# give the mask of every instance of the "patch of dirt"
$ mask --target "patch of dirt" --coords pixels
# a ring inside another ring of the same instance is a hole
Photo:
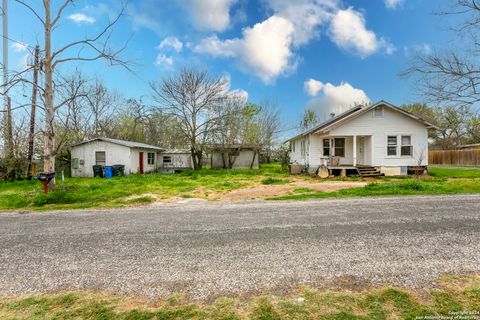
[[[227,193],[213,196],[209,199],[222,200],[228,200],[235,201],[256,199],[260,199],[268,197],[279,196],[285,195],[296,189],[302,188],[311,189],[312,191],[331,192],[349,188],[361,187],[365,186],[368,182],[360,181],[351,182],[345,181],[319,182],[300,180],[282,185],[259,185],[232,191]]]

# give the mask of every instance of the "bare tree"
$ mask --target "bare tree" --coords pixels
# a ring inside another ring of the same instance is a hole
[[[49,172],[55,170],[55,158],[58,147],[56,142],[55,123],[55,112],[68,103],[72,101],[72,96],[62,101],[55,102],[55,94],[54,73],[59,66],[64,63],[74,61],[93,61],[102,59],[107,61],[112,65],[120,65],[128,68],[127,62],[120,59],[119,55],[124,49],[126,45],[117,50],[112,49],[109,44],[112,30],[123,14],[124,8],[123,6],[121,12],[98,33],[94,36],[73,41],[55,50],[52,46],[52,42],[55,30],[61,26],[60,22],[66,9],[70,6],[74,4],[74,0],[64,0],[59,6],[55,13],[52,12],[52,7],[51,0],[43,0],[43,10],[37,10],[35,7],[23,0],[16,0],[16,2],[23,6],[31,12],[40,23],[44,31],[44,39],[42,68],[44,75],[44,86],[43,90],[45,119],[44,140],[44,171]]]
[[[460,22],[452,28],[457,38],[462,38],[462,43],[451,50],[424,55],[419,54],[412,59],[410,67],[401,74],[405,76],[412,76],[416,78],[416,89],[424,96],[427,101],[437,105],[443,106],[447,105],[455,107],[460,106],[470,106],[480,101],[480,66],[479,62],[480,54],[480,0],[454,0],[452,6],[438,15],[445,16],[455,16]]]
[[[182,69],[178,75],[171,78],[166,78],[160,83],[152,82],[151,87],[153,94],[153,98],[160,108],[179,121],[183,137],[189,141],[194,168],[197,170],[202,168],[202,158],[204,151],[204,146],[210,133],[217,127],[221,119],[215,111],[222,106],[227,90],[227,82],[225,78],[221,77],[211,77],[207,71],[199,71],[191,69]]]

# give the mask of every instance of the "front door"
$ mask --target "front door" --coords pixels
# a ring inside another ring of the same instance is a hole
[[[144,154],[143,152],[139,152],[139,173],[142,174],[143,174],[144,160]]]
[[[363,137],[358,137],[357,146],[357,151],[358,157],[357,155],[358,160],[358,164],[364,165],[366,164],[365,159],[365,138]]]

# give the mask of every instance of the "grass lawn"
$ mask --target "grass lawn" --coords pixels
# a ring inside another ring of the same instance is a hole
[[[187,198],[215,198],[219,195],[238,189],[261,185],[274,187],[288,184],[295,180],[299,180],[320,183],[331,181],[363,181],[358,177],[340,177],[322,180],[303,176],[293,178],[281,170],[278,164],[262,165],[259,170],[215,170],[205,169],[198,171],[188,171],[178,174],[156,174],[134,175],[110,179],[90,178],[67,178],[63,187],[59,180],[57,190],[46,195],[42,193],[41,184],[37,181],[20,181],[9,183],[0,183],[0,210],[38,210],[100,208],[111,208],[145,204],[174,197]],[[296,188],[287,194],[266,199],[273,200],[299,200],[315,198],[337,198],[367,196],[447,194],[472,193],[480,193],[480,170],[433,168],[428,171],[432,177],[416,179],[412,177],[380,177],[376,179],[367,179],[370,183],[366,186],[330,192],[317,191],[307,188]]]
[[[215,170],[205,169],[197,171],[190,170],[179,174],[156,174],[134,175],[109,179],[91,178],[66,178],[64,187],[61,186],[61,182],[57,180],[57,190],[46,195],[42,193],[41,184],[37,181],[23,181],[0,183],[0,210],[27,209],[41,210],[52,209],[72,209],[101,207],[106,208],[119,207],[127,205],[152,202],[158,199],[167,199],[173,197],[181,197],[185,198],[196,197],[203,198],[212,193],[226,192],[256,184],[270,184],[289,183],[288,174],[282,171],[278,164],[267,164],[256,170]]]
[[[463,312],[472,316],[480,310],[480,277],[473,275],[468,276],[445,276],[437,281],[438,288],[413,292],[408,290],[390,287],[364,289],[360,291],[320,291],[309,288],[301,288],[289,297],[264,296],[245,299],[219,298],[211,304],[188,302],[178,295],[164,301],[146,302],[140,299],[130,298],[98,293],[75,292],[59,294],[34,295],[18,298],[0,297],[0,319],[121,319],[130,320],[143,319],[259,319],[270,320],[285,319],[433,319],[449,316]]]

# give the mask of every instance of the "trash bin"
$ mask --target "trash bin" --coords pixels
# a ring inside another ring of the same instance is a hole
[[[118,165],[113,165],[113,175],[116,176],[124,176],[124,170],[125,166],[123,165],[116,164]]]
[[[113,176],[113,167],[111,166],[105,166],[105,178],[112,178]]]
[[[94,177],[98,177],[103,178],[103,167],[100,165],[93,165],[93,167]]]

